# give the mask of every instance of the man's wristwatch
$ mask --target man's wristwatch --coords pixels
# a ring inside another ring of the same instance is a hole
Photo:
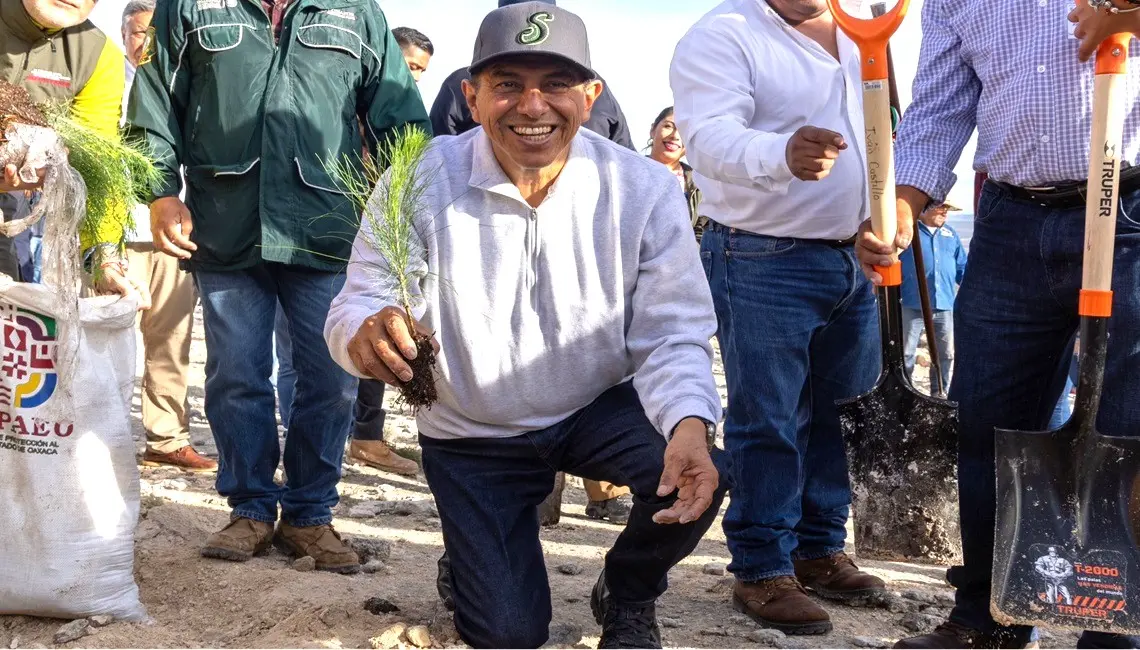
[[[706,441],[708,450],[711,451],[716,445],[716,439],[717,427],[716,423],[699,416],[689,416],[682,419],[669,435],[668,440],[671,441],[678,425],[686,419],[696,419],[701,421],[706,427]]]

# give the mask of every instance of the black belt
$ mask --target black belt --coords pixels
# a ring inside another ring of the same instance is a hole
[[[1047,187],[1025,188],[990,179],[986,181],[1010,194],[1014,199],[1056,209],[1068,209],[1085,206],[1087,193],[1087,181],[1068,181]],[[1120,194],[1125,195],[1140,190],[1140,166],[1122,165],[1120,180]]]
[[[780,239],[793,239],[804,243],[824,245],[835,248],[853,247],[857,240],[858,232],[845,239],[814,239],[790,237],[776,237]],[[706,227],[709,230],[720,231],[729,234],[737,232],[737,229],[723,225],[710,218]],[[775,237],[747,231],[739,231],[749,235],[767,237]]]

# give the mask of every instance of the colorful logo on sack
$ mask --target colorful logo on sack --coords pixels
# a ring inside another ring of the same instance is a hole
[[[58,377],[55,360],[57,352],[56,325],[55,319],[7,304],[0,304],[0,406],[22,409],[32,409],[44,405],[57,390]]]

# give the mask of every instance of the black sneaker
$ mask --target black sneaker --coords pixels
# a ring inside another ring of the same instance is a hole
[[[438,570],[436,584],[438,594],[445,607],[449,611],[454,611],[455,607],[452,595],[451,574],[450,560],[445,551],[438,561],[437,566]]]
[[[605,580],[605,571],[603,570],[593,590],[591,598],[591,608],[596,622],[602,626],[602,634],[598,645],[598,649],[615,648],[662,648],[662,640],[656,617],[655,604],[636,606],[625,606],[612,602]]]
[[[585,509],[585,513],[588,518],[596,520],[607,520],[615,524],[623,525],[628,522],[632,506],[632,496],[626,495],[621,497],[600,501],[590,501]]]

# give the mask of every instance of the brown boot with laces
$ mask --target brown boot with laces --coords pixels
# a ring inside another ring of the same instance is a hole
[[[340,536],[330,524],[297,528],[282,521],[273,539],[273,544],[280,550],[297,558],[309,556],[315,560],[317,570],[346,574],[358,573],[361,569],[359,556],[343,542]]]
[[[221,530],[210,536],[200,552],[203,557],[220,559],[237,562],[245,562],[269,548],[274,532],[273,524],[242,517],[235,517]]]
[[[862,601],[870,601],[885,595],[885,583],[880,579],[860,570],[845,552],[840,552],[827,557],[811,560],[794,560],[796,578],[809,590],[824,598],[850,604]]]
[[[789,635],[808,635],[825,634],[833,630],[829,614],[812,599],[797,579],[791,576],[780,576],[756,582],[736,582],[733,592],[733,605],[736,610],[747,615],[763,627],[778,630]]]

